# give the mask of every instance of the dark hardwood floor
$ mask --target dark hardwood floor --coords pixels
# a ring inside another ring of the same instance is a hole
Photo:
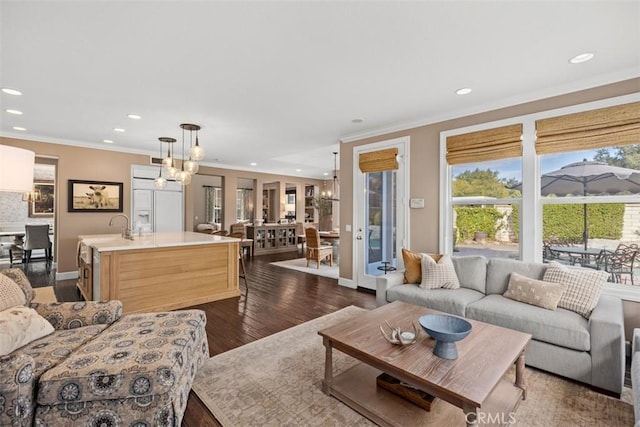
[[[271,265],[270,262],[300,257],[295,252],[285,254],[259,256],[246,260],[249,289],[247,293],[243,280],[239,279],[242,296],[235,298],[204,304],[194,307],[205,311],[207,316],[207,334],[211,356],[216,355],[299,324],[352,305],[371,309],[375,307],[375,294],[349,289],[338,285],[336,280],[308,274]],[[219,425],[215,419],[194,393],[191,392],[183,422],[183,426],[215,426]],[[34,281],[34,286],[46,286],[54,282],[55,272],[45,272],[44,262],[32,262],[25,270],[29,278]],[[55,292],[60,301],[78,301],[80,297],[75,287],[75,280],[65,280],[55,283]]]

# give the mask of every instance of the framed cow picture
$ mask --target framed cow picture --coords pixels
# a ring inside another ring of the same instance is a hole
[[[68,212],[123,212],[123,183],[98,181],[73,180],[69,180],[68,193]]]

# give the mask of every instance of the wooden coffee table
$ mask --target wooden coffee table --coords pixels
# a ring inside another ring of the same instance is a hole
[[[432,353],[435,341],[422,330],[416,344],[402,347],[390,344],[381,335],[379,327],[386,320],[392,325],[411,331],[411,321],[419,327],[418,320],[421,315],[439,313],[433,310],[400,302],[394,302],[358,316],[342,324],[319,331],[326,349],[325,376],[322,387],[325,394],[333,396],[379,425],[433,425],[488,424],[512,424],[515,420],[515,410],[526,395],[524,372],[524,349],[532,335],[468,319],[473,327],[471,334],[457,344],[459,356],[456,360],[441,359]],[[432,411],[428,412],[405,400],[376,386],[376,378],[382,371],[436,397]],[[332,352],[334,348],[362,362],[334,378]],[[516,367],[515,384],[505,378],[505,374],[514,363]]]

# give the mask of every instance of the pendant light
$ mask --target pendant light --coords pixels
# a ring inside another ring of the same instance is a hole
[[[177,168],[175,166],[175,160],[173,152],[171,148],[176,141],[176,139],[172,138],[163,138],[163,142],[166,142],[168,145],[167,153],[167,157],[163,158],[163,167],[167,172],[167,176],[170,178],[174,178],[177,172]]]
[[[339,183],[337,175],[337,156],[338,152],[333,152],[334,158],[334,162],[333,177],[331,185],[331,190],[327,191],[323,191],[321,194],[321,198],[332,201],[339,201],[338,195],[338,191]]]
[[[194,130],[199,130],[201,126],[190,124],[182,124],[180,125],[183,130],[183,143],[184,141],[184,131],[189,129],[190,133],[189,137],[190,141],[190,152],[189,159],[184,162],[184,170],[190,174],[193,175],[197,173],[199,169],[198,163],[194,160],[200,160],[198,159],[194,159],[193,153],[194,151],[193,140],[192,135]]]
[[[195,144],[190,150],[190,156],[193,160],[198,161],[203,159],[205,155],[205,152],[203,148],[199,145],[198,132],[200,130],[200,126],[194,125],[192,126],[196,126],[195,131],[196,131],[196,135]]]
[[[159,173],[158,177],[154,180],[154,186],[159,189],[163,189],[166,188],[168,182],[167,179],[162,176],[162,171],[164,167],[164,160],[166,159],[163,159],[163,164],[159,169]],[[173,143],[177,140],[171,138],[161,137],[159,138],[160,144],[160,154],[162,157],[162,144],[163,142],[167,142],[168,144]]]
[[[182,149],[182,156],[181,169],[175,173],[175,180],[184,186],[188,185],[191,181],[191,174],[185,170],[184,149],[184,136],[185,124],[179,125],[183,128]]]

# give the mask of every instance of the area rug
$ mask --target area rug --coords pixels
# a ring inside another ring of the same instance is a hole
[[[35,298],[34,296],[33,302],[38,303],[52,303],[58,301],[54,290],[53,286],[49,286],[43,287],[34,288],[35,294]]]
[[[319,270],[316,266],[315,261],[311,261],[309,267],[306,266],[307,263],[306,258],[299,258],[290,260],[270,263],[270,264],[303,272],[310,274],[331,278],[335,279],[339,279],[339,269],[338,265],[334,263],[331,267],[327,264],[321,263]]]
[[[335,399],[324,395],[321,390],[321,380],[324,374],[324,348],[318,330],[345,321],[364,310],[352,306],[210,358],[199,371],[193,384],[193,389],[222,426],[321,426],[368,426],[374,424]],[[625,387],[622,401],[593,391],[588,387],[533,369],[526,368],[527,400],[522,401],[515,414],[515,426],[614,426],[633,425],[633,412],[631,391]],[[339,374],[359,362],[337,351],[333,351],[334,374]],[[452,417],[449,424],[438,425],[464,425],[463,411],[454,411],[460,418]]]

